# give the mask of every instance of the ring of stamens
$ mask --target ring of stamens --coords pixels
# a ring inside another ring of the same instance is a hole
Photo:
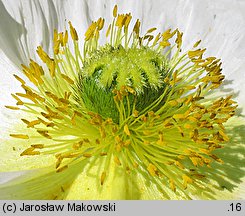
[[[100,18],[90,26],[85,34],[85,41],[82,52],[80,52],[77,32],[69,21],[70,33],[74,47],[74,55],[69,48],[68,41],[68,31],[60,32],[54,31],[54,52],[52,58],[39,46],[37,52],[44,65],[40,65],[31,59],[29,66],[22,65],[24,74],[28,80],[34,84],[36,88],[29,87],[24,79],[15,74],[15,78],[21,83],[24,93],[12,94],[17,106],[6,106],[7,108],[32,113],[35,118],[31,119],[22,119],[26,126],[34,131],[36,135],[22,134],[10,134],[11,137],[31,140],[33,144],[22,152],[20,156],[27,156],[43,154],[54,154],[57,159],[55,167],[57,172],[62,172],[72,164],[98,156],[106,158],[103,171],[100,175],[101,186],[105,181],[110,163],[114,161],[118,166],[122,166],[127,172],[141,168],[148,171],[142,175],[152,178],[157,185],[162,189],[164,182],[168,182],[169,188],[174,191],[178,190],[184,191],[190,183],[197,188],[201,188],[200,184],[205,176],[198,173],[198,166],[209,166],[213,161],[222,162],[212,151],[223,147],[222,143],[229,141],[223,125],[234,114],[236,106],[230,95],[223,98],[216,98],[210,101],[209,94],[220,86],[224,77],[221,72],[221,65],[220,60],[213,57],[203,58],[205,49],[198,49],[199,41],[194,45],[192,50],[182,53],[182,33],[177,29],[173,31],[169,30],[154,36],[155,28],[149,29],[144,36],[140,36],[140,20],[136,21],[132,33],[128,28],[132,18],[131,14],[118,14],[115,6],[113,13],[114,19],[105,32],[109,42],[101,47],[99,43],[100,33],[104,26],[104,19]],[[53,142],[46,144],[46,138]]]

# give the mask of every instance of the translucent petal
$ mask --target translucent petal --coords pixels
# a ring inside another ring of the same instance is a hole
[[[18,176],[24,172],[17,173],[19,172],[9,173],[0,173],[1,177],[7,175],[8,177],[12,175],[13,177],[16,175],[17,177],[10,180],[10,181],[0,184],[0,199],[16,199],[25,200],[44,199],[48,200],[53,199],[61,199],[65,197],[68,191],[70,186],[75,178],[77,174],[79,169],[83,169],[81,164],[77,164],[69,167],[69,169],[62,171],[64,172],[56,173],[53,168],[54,167],[49,167],[41,169],[32,170],[24,173],[24,175]]]
[[[109,167],[106,171],[106,177],[103,185],[101,185],[101,179],[99,178],[102,173],[104,169],[104,158],[101,157],[90,163],[82,172],[81,172],[73,183],[66,198],[64,198],[70,200],[79,199],[84,200],[88,199],[97,200],[125,200],[148,199],[164,199],[164,197],[151,182],[146,183],[146,179],[140,174],[138,174],[138,170],[135,170],[128,172],[121,167],[112,162]]]
[[[21,153],[32,144],[29,140],[17,139],[11,138],[8,134],[14,133],[21,134],[26,133],[31,134],[32,132],[26,128],[26,125],[19,120],[26,117],[21,113],[15,113],[19,116],[18,121],[13,119],[9,120],[5,125],[3,132],[0,138],[1,143],[0,144],[0,172],[16,171],[36,169],[46,167],[53,165],[53,169],[55,166],[55,157],[52,155],[48,155],[26,156],[20,156]],[[51,141],[48,140],[44,142],[47,144]],[[6,117],[10,117],[7,114]]]

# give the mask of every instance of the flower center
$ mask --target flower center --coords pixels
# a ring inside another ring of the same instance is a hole
[[[125,111],[129,116],[133,112],[128,108],[134,106],[136,110],[141,111],[147,107],[152,103],[164,92],[166,84],[164,81],[168,72],[167,59],[159,53],[147,47],[131,48],[126,49],[121,45],[115,48],[108,44],[107,45],[91,53],[85,62],[77,84],[78,89],[80,89],[80,93],[76,94],[78,100],[82,102],[87,108],[87,109],[100,114],[104,119],[111,118],[114,122],[119,123],[119,111],[114,101],[114,90],[119,90],[127,86],[135,93],[128,95],[128,100],[124,100]],[[163,105],[163,101],[159,105],[159,106]]]

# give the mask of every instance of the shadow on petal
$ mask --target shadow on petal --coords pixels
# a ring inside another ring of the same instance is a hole
[[[213,168],[202,167],[198,169],[199,173],[205,175],[207,180],[206,182],[211,187],[207,187],[202,194],[209,199],[239,199],[239,195],[235,193],[243,182],[243,178],[245,177],[245,165],[244,161],[245,151],[245,119],[242,114],[243,110],[243,107],[239,106],[236,110],[236,115],[227,122],[225,124],[226,133],[230,139],[227,143],[223,144],[224,148],[216,149],[213,153],[225,163],[212,162],[211,167]],[[225,80],[219,89],[219,97],[227,95],[231,95],[235,101],[240,92],[237,90],[230,87],[234,80]],[[217,191],[213,191],[212,188],[217,189]],[[219,195],[219,191],[222,192]],[[210,95],[212,96],[212,91]],[[217,95],[213,96],[216,97]]]
[[[229,199],[240,199],[239,194],[235,194],[238,189],[239,185],[243,182],[243,178],[245,177],[245,165],[244,161],[245,149],[245,125],[240,125],[225,129],[231,140],[225,144],[223,148],[216,150],[213,152],[218,158],[222,159],[223,163],[214,162],[211,164],[211,168],[205,167],[198,167],[198,173],[207,177],[203,181],[207,183],[204,189],[203,187],[202,198],[205,199],[220,199],[224,200]]]
[[[8,12],[5,7],[1,0],[0,2],[0,12],[1,16],[0,23],[0,30],[1,28],[0,35],[0,47],[8,58],[16,65],[19,66],[25,59],[24,53],[20,46],[21,37],[27,34],[27,30],[20,23],[16,22]]]

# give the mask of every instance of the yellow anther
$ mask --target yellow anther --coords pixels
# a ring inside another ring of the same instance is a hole
[[[148,120],[148,119],[144,114],[143,116],[142,114],[141,119],[143,122],[147,122]]]
[[[183,169],[186,167],[182,166],[184,165],[179,162],[179,161],[175,161],[175,164],[178,168]]]
[[[111,23],[108,28],[106,33],[106,37],[108,37],[110,33],[111,29]]]
[[[175,125],[173,123],[167,122],[169,123],[164,123],[164,127],[167,128],[171,128]]]
[[[173,100],[166,102],[171,106],[177,106],[179,104],[177,100]]]
[[[116,156],[114,157],[114,161],[119,167],[121,164],[121,163],[118,157]]]
[[[131,143],[131,141],[130,140],[126,140],[124,143],[124,147],[125,145],[126,147],[130,145]]]
[[[30,127],[34,127],[36,125],[41,123],[41,121],[39,120],[36,120],[29,122],[27,126],[29,128]]]
[[[217,57],[207,57],[206,60],[211,62],[217,59],[215,58]]]
[[[195,57],[197,57],[197,58],[202,56],[206,49],[201,49],[203,50],[199,49],[196,49],[198,50],[190,51],[188,53],[188,57],[191,59]]]
[[[57,173],[59,173],[67,169],[68,167],[68,165],[64,165],[66,166],[61,167],[56,170]]]
[[[135,162],[134,161],[133,166],[134,168],[138,168],[139,164]]]
[[[201,42],[201,40],[197,41],[193,46],[193,48],[196,48]]]
[[[114,18],[117,17],[118,6],[116,5],[115,5],[113,10],[113,14]]]
[[[164,40],[159,43],[159,44],[163,49],[171,45],[170,42]]]
[[[183,31],[181,34],[181,31],[180,33],[178,29],[177,32],[177,37],[175,41],[175,42],[177,45],[178,50],[181,46],[182,44],[182,41]]]
[[[159,140],[157,142],[158,145],[164,145],[164,143],[163,134],[161,132],[159,135]]]
[[[124,14],[119,14],[117,17],[116,24],[114,24],[120,28],[122,28],[124,25],[127,18],[128,17]]]
[[[59,52],[59,47],[61,40],[60,42],[59,37],[63,37],[62,38],[64,37],[59,35],[63,33],[58,34],[57,30],[55,28],[54,33],[53,42],[54,46],[53,44],[54,54],[56,54],[56,56]]]
[[[63,158],[59,157],[58,158],[56,162],[55,167],[57,170],[60,166],[62,162]]]
[[[38,46],[37,48],[37,52],[39,56],[44,63],[46,63],[50,61],[50,57],[48,56],[46,52],[45,53],[41,46]]]
[[[72,158],[77,157],[81,154],[79,153],[75,153],[67,152],[69,153],[64,153],[60,155],[60,158],[64,158],[62,159],[67,158]]]
[[[20,82],[22,82],[20,83],[24,85],[25,83],[25,81],[15,74],[14,73],[14,77]]]
[[[79,141],[78,143],[74,143],[72,147],[73,149],[77,150],[81,148],[83,144],[83,141]]]
[[[134,110],[132,114],[133,117],[138,117],[139,113],[139,111],[135,110]]]
[[[130,131],[127,124],[125,124],[124,127],[124,133],[129,136],[131,135]]]
[[[186,158],[186,156],[182,155],[178,155],[177,157],[182,160]]]
[[[149,117],[155,117],[156,116],[154,112],[155,111],[149,111],[148,114]]]
[[[92,157],[92,154],[88,153],[84,153],[83,156],[84,157],[88,158]]]
[[[149,130],[143,130],[143,134],[147,136],[152,134],[153,133]]]
[[[120,152],[122,148],[123,142],[120,143],[115,146],[116,151],[119,152]]]
[[[136,95],[136,91],[132,88],[128,86],[126,86],[127,91],[132,94],[135,95]]]
[[[36,149],[34,147],[30,147],[28,148],[21,153],[20,156],[29,155],[40,155],[40,152],[38,151],[33,151]]]
[[[140,24],[140,22],[138,18],[134,26],[133,31],[137,34],[135,35],[139,36]]]
[[[185,119],[186,117],[186,115],[184,114],[174,114],[173,117],[175,119]]]
[[[74,81],[68,76],[64,74],[61,74],[62,78],[70,84],[73,85],[74,83]]]
[[[115,141],[118,143],[120,143],[122,140],[118,135],[116,136],[115,137]]]
[[[87,41],[94,37],[96,28],[97,26],[96,22],[92,22],[92,23],[87,30],[85,34],[85,41]]]
[[[63,39],[64,35],[63,32],[61,32],[58,34],[59,40],[58,38],[59,43],[63,46],[64,44],[63,43]]]
[[[39,83],[38,82],[36,79],[38,77],[35,77],[31,74],[25,73],[24,71],[25,74],[28,78],[34,85],[38,86]]]
[[[201,152],[206,154],[208,155],[212,152],[208,149],[200,149]]]
[[[32,90],[27,86],[23,84],[20,86],[27,92],[32,92]]]
[[[44,148],[44,144],[34,144],[30,146],[36,149],[37,147],[37,149],[41,149]]]
[[[183,183],[184,189],[186,189],[188,184],[193,183],[193,180],[189,177],[187,175],[183,175],[182,177],[183,179]]]
[[[90,140],[88,138],[84,138],[83,141],[87,143],[90,143]]]
[[[200,159],[196,157],[190,157],[190,159],[195,167],[197,167],[199,165],[199,161]]]
[[[44,98],[33,92],[28,92],[28,91],[26,92],[34,98],[42,102],[45,102],[45,98]]]
[[[24,123],[28,125],[28,124],[31,122],[25,119],[21,119]]]
[[[48,133],[48,131],[44,130],[37,130],[38,133],[48,139],[52,139],[52,138]]]
[[[59,47],[60,43],[58,40],[58,42],[54,44],[53,48],[54,52],[55,55],[59,54]]]
[[[191,90],[195,89],[197,87],[193,86],[189,85],[191,86],[185,86],[186,89]]]
[[[83,114],[77,111],[74,111],[75,114],[80,117],[83,117]]]
[[[68,40],[68,31],[66,29],[63,39],[63,46],[65,46],[67,44]]]
[[[219,134],[223,137],[224,141],[229,141],[229,137],[221,130],[219,130]]]
[[[70,32],[71,36],[74,41],[78,41],[78,37],[77,33],[75,29],[72,25],[70,21],[69,22],[70,28]]]
[[[180,81],[181,79],[182,78],[178,78],[178,72],[180,71],[176,70],[175,70],[173,74],[173,79],[172,83],[174,83],[172,85]],[[170,83],[171,85],[171,82]]]
[[[106,172],[104,170],[101,175],[100,181],[101,185],[103,185],[106,177]]]
[[[75,122],[76,114],[75,112],[74,112],[71,118],[71,121],[72,125],[76,125],[76,120]]]
[[[32,96],[28,94],[21,93],[17,93],[15,94],[21,97],[26,98],[31,100],[35,103],[37,103],[36,99]]]
[[[125,23],[124,24],[125,28],[128,28],[130,22],[132,18],[131,14],[129,13],[130,14],[126,14]]]
[[[73,92],[65,92],[64,98],[67,100],[68,100],[72,93]]]
[[[158,33],[158,34],[155,38],[152,45],[155,46],[159,40],[161,36],[161,33]]]
[[[156,176],[157,174],[157,169],[154,165],[150,163],[147,168],[148,172],[153,176]]]
[[[202,114],[200,113],[195,113],[194,112],[193,117],[199,120],[202,118]]]
[[[154,32],[157,28],[153,27],[155,28],[151,28],[147,31],[146,35],[147,34]]]
[[[19,107],[11,106],[4,106],[7,108],[13,110],[19,110],[20,108]]]
[[[11,137],[16,138],[25,139],[29,139],[29,136],[28,135],[20,134],[10,134]]]
[[[69,100],[68,100],[64,98],[59,98],[59,101],[64,104],[67,105],[70,103]]]
[[[176,34],[176,30],[171,33],[171,29],[166,30],[163,34],[162,32],[162,37],[164,41],[166,41],[170,39]]]
[[[54,77],[55,75],[55,69],[56,65],[55,67],[55,62],[56,61],[52,60],[50,61],[49,61],[48,65],[51,77]]]
[[[184,128],[189,129],[193,128],[193,125],[186,123],[185,125],[184,123]]]
[[[171,190],[175,192],[176,190],[176,188],[175,183],[173,179],[168,180],[170,181],[170,186]]]
[[[104,127],[100,127],[99,130],[100,134],[102,139],[106,137],[106,132]]]
[[[99,18],[97,22],[97,28],[99,31],[103,28],[104,24],[104,22],[105,20],[101,18]]]
[[[54,34],[53,39],[55,43],[58,39],[58,33],[56,29],[54,29]]]
[[[67,114],[67,108],[65,107],[58,107],[60,106],[56,107],[57,110],[63,113]]]

